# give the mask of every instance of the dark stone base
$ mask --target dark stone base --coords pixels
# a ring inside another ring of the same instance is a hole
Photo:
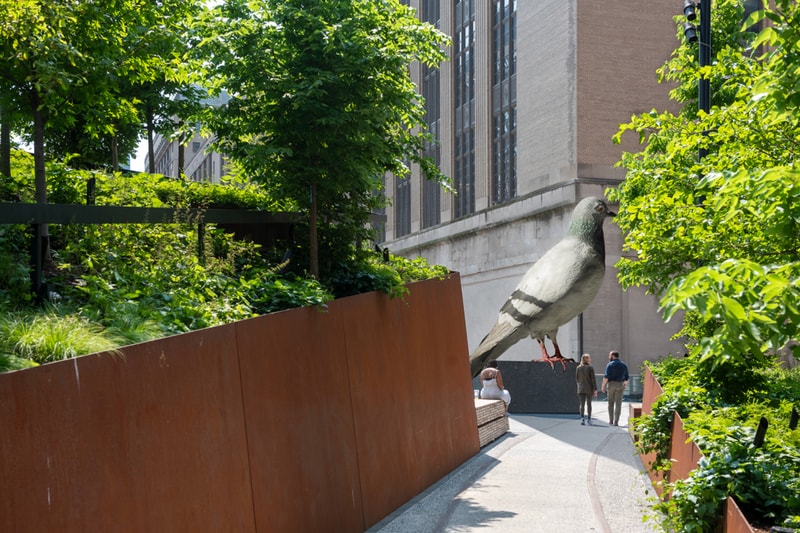
[[[511,393],[510,413],[534,413],[579,414],[579,404],[575,377],[577,362],[566,361],[566,372],[559,363],[554,363],[552,369],[548,363],[540,362],[508,361],[498,361],[498,368],[501,372],[505,388]]]

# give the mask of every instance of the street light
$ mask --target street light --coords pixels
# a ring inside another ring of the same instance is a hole
[[[698,28],[694,25],[689,22],[683,23],[684,35],[688,42],[693,43],[697,42],[698,38]]]
[[[684,0],[684,7],[683,12],[687,21],[693,21],[697,18],[696,10],[700,10],[700,24],[699,28],[691,22],[687,22],[683,24],[685,38],[691,43],[699,41],[699,67],[710,66],[711,48],[712,44],[711,35],[711,0],[700,0],[699,3],[692,0]],[[710,113],[710,81],[702,74],[698,82],[698,109]],[[699,160],[708,154],[704,147],[699,149]]]
[[[710,65],[711,47],[711,0],[700,0],[699,3],[692,0],[684,0],[684,7],[683,12],[688,22],[683,25],[685,38],[691,43],[699,41],[699,64],[701,68]],[[710,109],[710,95],[709,80],[702,76],[698,83],[698,108],[708,113]],[[691,23],[696,19],[698,8],[700,12],[700,28]]]
[[[684,11],[683,9],[684,14],[689,21],[694,21],[696,18],[696,8],[695,4],[693,0],[684,0]]]

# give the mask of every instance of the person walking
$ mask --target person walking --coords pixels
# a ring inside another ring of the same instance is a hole
[[[576,370],[577,393],[579,397],[580,407],[581,425],[592,425],[592,399],[597,397],[597,387],[594,368],[591,364],[591,357],[588,353],[582,355],[580,363]],[[586,413],[586,419],[584,419],[584,413]]]
[[[606,365],[601,387],[602,392],[608,391],[607,395],[609,419],[611,425],[618,426],[622,407],[623,393],[629,379],[628,369],[626,364],[619,359],[619,352],[612,350],[609,354],[609,363]]]
[[[502,379],[502,375],[498,367],[496,359],[488,363],[487,367],[481,372],[480,376],[482,384],[482,388],[478,396],[482,399],[498,399],[503,401],[507,412],[511,399],[509,391],[505,390]]]

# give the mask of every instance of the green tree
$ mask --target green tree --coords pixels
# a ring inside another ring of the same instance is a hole
[[[800,137],[797,108],[800,103],[800,47],[800,33],[795,22],[799,13],[796,2],[778,0],[775,10],[765,9],[752,15],[743,25],[736,18],[741,12],[740,1],[722,0],[715,2],[713,24],[728,31],[715,38],[713,64],[700,71],[687,44],[682,45],[665,68],[665,75],[681,84],[672,94],[684,101],[692,97],[697,77],[703,73],[712,80],[712,110],[707,114],[687,106],[680,114],[653,111],[633,118],[631,123],[621,126],[619,135],[634,130],[647,145],[641,152],[624,154],[620,164],[627,169],[627,179],[611,196],[621,204],[617,221],[625,235],[625,247],[635,255],[617,263],[622,286],[643,285],[659,296],[667,319],[679,311],[686,312],[683,331],[693,342],[691,354],[696,356],[708,385],[731,397],[746,392],[753,369],[772,364],[775,352],[800,334],[800,195],[800,176],[794,162]],[[756,36],[747,30],[763,20],[770,21]],[[703,146],[709,154],[699,161],[696,153]]]
[[[216,147],[241,165],[251,179],[262,183],[279,196],[291,198],[307,217],[309,232],[309,268],[312,275],[319,278],[321,264],[326,271],[345,259],[343,250],[352,249],[354,243],[369,236],[365,231],[371,213],[386,203],[376,192],[382,188],[382,177],[388,172],[405,175],[410,163],[417,163],[427,177],[447,183],[431,160],[422,157],[424,143],[431,138],[425,127],[423,102],[410,78],[409,67],[415,60],[434,67],[446,58],[442,48],[449,43],[447,37],[430,25],[419,22],[411,9],[396,0],[322,0],[310,3],[300,0],[228,0],[215,9],[207,22],[207,36],[200,50],[214,66],[218,89],[223,89],[231,96],[226,105],[210,110],[205,122],[217,136]]]
[[[100,0],[92,2],[76,2],[69,0],[0,0],[0,77],[4,94],[2,105],[4,109],[25,111],[32,127],[28,138],[33,144],[36,202],[47,203],[46,154],[79,150],[84,159],[97,162],[91,147],[78,141],[83,136],[95,142],[102,139],[115,167],[119,160],[120,132],[131,132],[131,126],[141,122],[136,105],[136,95],[124,92],[123,87],[133,87],[158,79],[179,80],[186,83],[193,68],[187,64],[173,35],[183,35],[203,6],[202,0],[163,0],[143,3],[133,0]],[[42,253],[35,261],[48,261],[49,239],[47,225],[40,225],[39,232]],[[163,46],[165,35],[173,36],[174,51]],[[133,146],[128,135],[128,143],[122,144],[124,150],[132,151]]]

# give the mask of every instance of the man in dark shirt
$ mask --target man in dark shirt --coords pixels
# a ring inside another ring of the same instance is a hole
[[[621,412],[623,393],[629,379],[628,369],[626,364],[619,359],[619,352],[612,350],[609,354],[609,363],[606,365],[601,387],[602,392],[608,391],[607,395],[609,419],[611,425],[618,426]]]

